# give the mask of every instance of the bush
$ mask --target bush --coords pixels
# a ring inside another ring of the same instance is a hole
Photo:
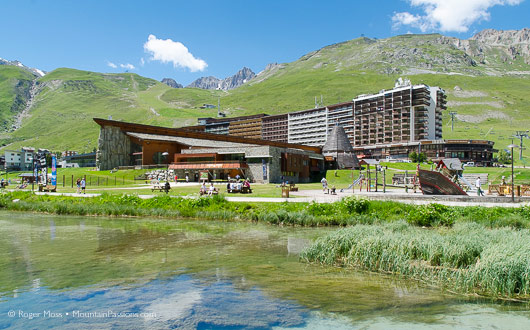
[[[344,210],[349,214],[360,214],[364,213],[368,210],[370,203],[368,200],[351,196],[352,197],[347,197],[343,199],[340,203],[341,203]]]
[[[440,204],[432,203],[431,204],[423,205],[417,207],[409,213],[407,220],[410,223],[415,225],[429,227],[441,225],[448,226],[453,226],[454,220],[449,207]]]

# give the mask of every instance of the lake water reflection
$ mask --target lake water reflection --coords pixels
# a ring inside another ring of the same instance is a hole
[[[0,328],[26,329],[31,328],[104,329],[108,328],[183,329],[409,329],[449,329],[453,328],[530,329],[530,314],[528,305],[495,303],[452,295],[435,288],[427,288],[417,283],[371,273],[298,263],[298,252],[317,237],[334,229],[326,228],[286,228],[248,223],[189,220],[121,219],[52,216],[23,213],[0,212]]]

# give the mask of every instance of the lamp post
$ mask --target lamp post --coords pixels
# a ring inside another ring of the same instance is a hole
[[[168,175],[169,175],[168,170],[168,166],[169,160],[168,158],[169,154],[166,150],[166,152],[163,152],[162,155],[163,156],[166,158],[166,181],[168,181],[169,180]]]
[[[508,145],[507,147],[511,149],[511,197],[513,203],[514,201],[514,162],[513,149],[515,148],[519,148],[519,146],[512,143],[513,144]]]

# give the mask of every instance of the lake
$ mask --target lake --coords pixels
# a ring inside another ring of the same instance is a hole
[[[336,229],[320,228],[281,227],[251,223],[194,220],[85,217],[59,216],[1,211],[0,216],[0,329],[45,329],[49,328],[78,329],[390,329],[530,329],[530,309],[528,304],[501,302],[452,294],[437,288],[391,276],[349,269],[305,264],[298,261],[298,253],[314,239]]]

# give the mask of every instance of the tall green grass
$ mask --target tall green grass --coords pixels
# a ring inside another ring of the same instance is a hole
[[[404,222],[397,222],[392,224],[372,225],[359,225],[339,230],[318,240],[311,246],[302,252],[300,259],[306,262],[314,262],[322,264],[364,268],[373,271],[384,272],[401,275],[444,287],[450,290],[462,292],[483,294],[492,296],[530,298],[530,230],[514,230],[510,228],[489,229],[477,224],[465,223],[455,225],[452,229],[445,228],[431,229],[419,228]]]
[[[273,203],[227,202],[222,195],[210,197],[194,198],[172,197],[165,195],[142,200],[138,195],[116,194],[103,194],[97,197],[82,198],[63,196],[35,195],[28,192],[7,192],[0,195],[0,208],[62,214],[88,215],[136,216],[180,217],[218,219],[231,219],[266,222],[281,225],[306,226],[347,226],[361,224],[378,224],[405,220],[413,225],[425,227],[451,227],[454,223],[465,222],[474,222],[490,228],[504,227],[519,228],[530,228],[530,207],[510,208],[450,207],[437,204],[421,205],[412,205],[389,201],[372,201],[351,196],[335,203]]]

